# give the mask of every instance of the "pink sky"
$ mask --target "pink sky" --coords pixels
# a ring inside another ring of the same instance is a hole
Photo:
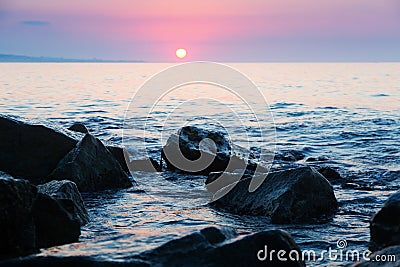
[[[126,59],[141,59],[149,61],[164,61],[175,60],[174,52],[177,47],[185,47],[188,51],[188,60],[253,61],[353,61],[400,60],[400,1],[396,0],[249,0],[198,0],[144,0],[140,1],[116,0],[89,0],[85,1],[59,0],[0,0],[0,35],[4,37],[0,42],[0,53],[87,58]]]

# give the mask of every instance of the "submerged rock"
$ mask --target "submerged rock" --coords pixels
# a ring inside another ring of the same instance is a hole
[[[318,172],[324,176],[328,181],[334,184],[340,183],[344,181],[344,180],[341,176],[338,171],[330,167],[326,166],[324,167],[318,168]]]
[[[302,255],[299,248],[287,232],[279,230],[265,231],[241,237],[232,229],[223,227],[222,228],[210,227],[167,243],[151,251],[140,254],[139,258],[147,262],[152,266],[156,264],[162,266],[278,266],[305,266],[304,262],[300,261],[279,261],[275,253],[271,260],[268,253],[272,251],[284,250],[287,256],[292,250]]]
[[[198,174],[209,174],[210,172],[225,171],[233,171],[237,169],[245,169],[249,167],[254,170],[257,164],[251,164],[242,157],[239,147],[235,146],[238,155],[233,155],[233,146],[228,139],[226,135],[220,132],[202,129],[194,126],[185,126],[180,129],[177,135],[172,135],[168,140],[162,151],[162,159],[166,161],[167,169],[172,170],[180,170],[186,172]]]
[[[71,132],[65,131],[61,128],[54,127],[51,129],[46,126],[13,118],[8,116],[0,115],[0,170],[10,174],[15,177],[21,177],[25,179],[29,179],[33,184],[38,184],[54,170],[58,163],[70,150],[74,148],[77,142],[76,137]]]
[[[81,195],[75,183],[67,180],[57,181],[54,180],[42,185],[38,185],[38,192],[44,194],[48,195],[52,197],[57,200],[66,210],[70,209],[70,204],[72,204],[72,208],[70,212],[72,213],[73,217],[78,219],[81,226],[89,222],[90,218],[86,209]]]
[[[49,180],[70,180],[76,183],[80,191],[97,191],[116,188],[128,188],[133,184],[118,162],[100,140],[89,134],[86,134],[84,138],[77,144],[75,148],[68,153],[58,164],[56,168],[49,176]]]
[[[4,173],[0,172],[0,236],[1,240],[0,245],[0,258],[19,255],[33,252],[36,247],[35,227],[32,214],[33,207],[36,199],[37,189],[26,180],[18,180]]]
[[[285,151],[281,151],[280,153],[276,153],[274,158],[275,160],[286,161],[292,162],[301,160],[305,158],[305,156],[303,153],[303,152],[296,150],[289,150]]]
[[[384,205],[372,218],[370,222],[370,235],[371,237],[369,247],[371,251],[376,251],[389,246],[400,245],[400,190],[394,194],[386,201]]]
[[[329,158],[325,156],[317,156],[319,157],[314,158],[316,157],[308,157],[306,160],[306,162],[313,162],[328,161],[329,159]]]
[[[211,204],[217,208],[222,209],[237,214],[261,215],[271,217],[272,223],[284,224],[291,223],[304,223],[317,221],[331,215],[336,211],[338,204],[331,184],[319,173],[311,167],[301,167],[299,168],[269,173],[262,185],[255,191],[250,193],[248,189],[251,180],[251,176],[234,177],[241,174],[232,174],[231,180],[229,180],[229,174],[224,182],[226,186],[236,182],[232,190]],[[218,193],[213,188],[207,187],[213,194]],[[215,180],[215,177],[208,182]]]
[[[68,130],[76,132],[85,133],[83,134],[89,133],[89,132],[85,125],[84,125],[80,123],[76,123],[74,124],[68,128]]]

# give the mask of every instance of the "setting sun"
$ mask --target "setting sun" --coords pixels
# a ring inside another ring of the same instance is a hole
[[[176,56],[181,59],[185,58],[187,54],[187,52],[184,48],[180,48],[176,50]]]

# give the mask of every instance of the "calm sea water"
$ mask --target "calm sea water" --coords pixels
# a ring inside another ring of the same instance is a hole
[[[41,253],[61,256],[76,255],[91,255],[102,259],[124,261],[132,255],[159,245],[171,239],[213,224],[232,226],[242,233],[249,233],[266,229],[280,228],[288,230],[302,249],[322,250],[331,247],[335,249],[337,240],[345,239],[350,249],[366,250],[369,237],[369,219],[389,195],[399,188],[400,168],[400,148],[398,144],[400,133],[400,63],[242,63],[229,65],[244,73],[255,82],[269,103],[276,127],[276,146],[278,151],[295,150],[304,154],[306,158],[323,156],[328,159],[322,165],[337,167],[343,176],[354,181],[354,185],[344,188],[335,185],[335,192],[340,204],[340,210],[330,223],[310,225],[271,225],[267,218],[239,216],[216,211],[206,206],[196,206],[189,198],[182,207],[160,198],[154,198],[140,190],[132,189],[83,195],[93,220],[83,230],[80,243],[47,249]],[[97,136],[108,142],[121,143],[125,112],[134,94],[142,83],[171,64],[137,63],[133,64],[59,63],[53,64],[31,63],[0,63],[0,112],[31,118],[40,118],[67,126],[77,121],[82,122]],[[257,147],[264,146],[251,134],[254,126],[251,120],[246,121],[246,111],[238,99],[217,88],[196,85],[181,88],[162,98],[147,122],[149,135],[146,141],[151,151],[156,151],[162,143],[159,135],[161,131],[174,132],[182,125],[181,119],[193,112],[197,115],[193,122],[203,127],[211,127],[214,123],[235,128],[236,142],[241,145]],[[237,107],[245,122],[241,123],[231,114],[221,110],[219,104],[193,101],[174,112],[177,116],[169,118],[166,128],[160,127],[172,110],[189,99],[203,99],[212,96]],[[129,123],[131,146],[142,144],[139,132],[143,122],[141,117]],[[171,180],[172,174],[167,172],[150,177],[160,181]],[[149,174],[137,174],[134,179],[144,181],[149,180]],[[201,179],[192,179],[185,187],[203,183]],[[343,263],[323,261],[316,265],[340,265]],[[200,116],[202,110],[212,117],[212,121]],[[144,108],[153,103],[147,103],[145,99],[141,99]],[[303,160],[295,164],[308,164]],[[173,185],[168,185],[172,190],[176,190]]]

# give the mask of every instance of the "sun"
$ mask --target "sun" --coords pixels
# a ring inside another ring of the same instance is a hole
[[[180,59],[182,59],[186,57],[187,53],[186,49],[182,48],[180,48],[176,50],[176,56]]]

